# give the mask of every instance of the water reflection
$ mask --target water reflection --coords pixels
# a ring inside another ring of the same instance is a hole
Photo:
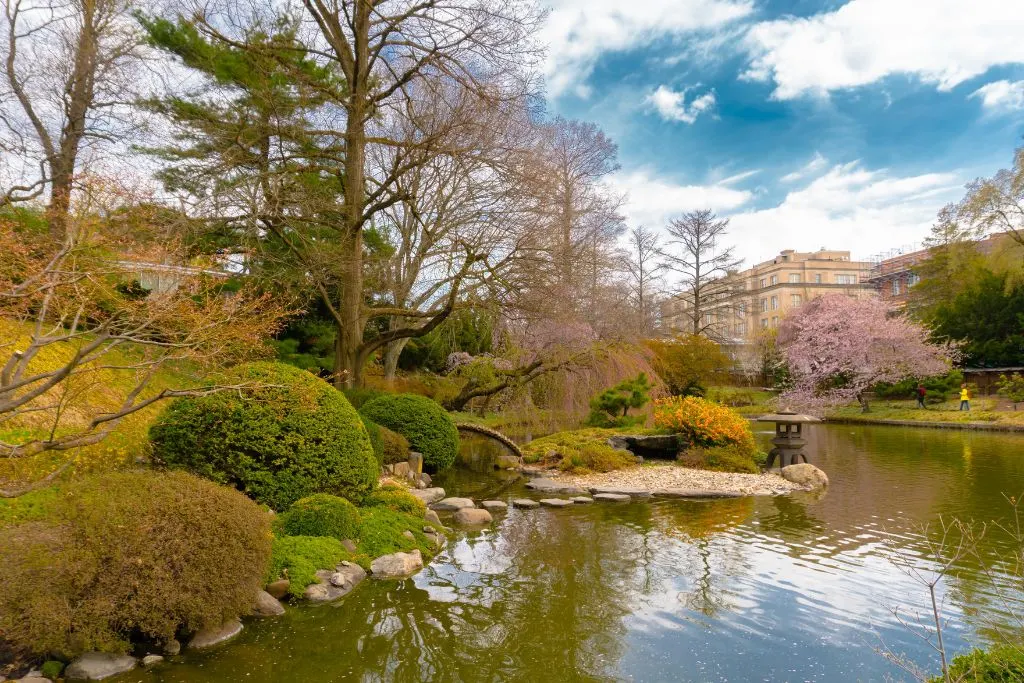
[[[291,609],[284,619],[252,624],[233,645],[122,680],[201,681],[422,681],[537,681],[880,680],[901,674],[874,651],[883,643],[932,671],[937,667],[932,650],[894,619],[893,608],[908,616],[928,611],[927,592],[892,561],[896,558],[925,572],[934,566],[919,526],[942,515],[985,520],[1009,515],[1000,493],[1024,490],[1024,440],[1021,436],[829,425],[810,430],[812,461],[828,471],[833,484],[825,496],[800,495],[701,502],[665,501],[632,504],[579,506],[563,510],[509,511],[493,529],[461,536],[426,570],[409,582],[369,582],[335,607]],[[988,559],[965,557],[943,588],[942,597],[952,625],[945,636],[955,650],[964,648],[1015,622],[1022,610],[1020,587],[1012,582],[1005,563],[989,578],[983,568],[994,558],[1005,558],[1012,545],[991,536],[981,546]],[[524,495],[516,474],[494,470],[481,444],[465,454],[466,467],[437,478],[451,493],[483,497]]]

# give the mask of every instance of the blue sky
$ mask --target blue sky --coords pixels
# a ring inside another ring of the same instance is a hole
[[[675,213],[708,206],[731,218],[733,239],[748,264],[774,256],[781,249],[847,248],[858,258],[921,241],[942,204],[962,198],[964,183],[1010,165],[1013,148],[1024,143],[1024,0],[553,0],[545,33],[549,108],[555,113],[596,122],[618,143],[621,169],[610,182],[629,195],[626,213],[631,222],[660,228]]]

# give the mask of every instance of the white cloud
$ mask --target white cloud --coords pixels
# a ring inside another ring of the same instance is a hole
[[[983,107],[988,110],[1019,110],[1024,109],[1024,80],[1013,82],[1006,80],[999,80],[985,85],[973,92],[970,97],[981,99]]]
[[[601,53],[626,50],[661,37],[717,28],[748,15],[753,11],[753,0],[645,0],[626,4],[620,0],[551,0],[551,11],[540,38],[549,47],[545,71],[549,93],[555,97],[569,90],[586,97],[585,82]]]
[[[687,89],[676,91],[662,84],[646,99],[665,120],[682,122],[690,124],[694,123],[699,115],[711,110],[716,105],[716,97],[713,91],[707,92],[693,99],[687,105],[686,98]]]
[[[816,152],[814,156],[809,162],[799,169],[783,176],[780,180],[784,183],[791,183],[804,178],[816,175],[826,167],[827,161],[820,153]]]
[[[733,188],[724,183],[700,185],[684,185],[656,177],[651,171],[642,169],[626,173],[620,173],[612,180],[617,189],[628,194],[628,200],[623,210],[632,224],[658,228],[663,226],[672,218],[684,212],[697,209],[708,208],[721,212],[737,209],[751,201],[754,196],[752,192]]]
[[[732,238],[748,265],[771,258],[784,249],[810,252],[821,247],[850,250],[855,258],[864,258],[887,249],[921,241],[926,236],[940,207],[962,195],[961,181],[955,173],[931,173],[903,177],[893,176],[884,170],[867,170],[857,162],[835,166],[800,189],[789,192],[780,204],[770,208],[730,214]]]
[[[749,30],[745,43],[752,59],[746,78],[775,82],[774,98],[787,99],[865,85],[895,74],[913,75],[946,91],[996,65],[1024,62],[1024,40],[1020,40],[1024,21],[1024,2],[1017,0],[881,0],[851,0],[836,10],[806,18],[793,17],[758,23]]]

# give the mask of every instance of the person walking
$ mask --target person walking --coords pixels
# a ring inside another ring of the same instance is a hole
[[[960,394],[960,411],[970,411],[969,399],[970,401],[969,392],[966,384],[962,384]]]
[[[922,409],[926,409],[925,402],[925,398],[927,391],[923,385],[924,384],[919,383],[916,389],[917,407]]]

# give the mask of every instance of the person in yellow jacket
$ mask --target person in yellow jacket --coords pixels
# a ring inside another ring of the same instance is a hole
[[[960,397],[960,411],[970,411],[969,399],[970,400],[969,392],[966,384],[961,384]]]

